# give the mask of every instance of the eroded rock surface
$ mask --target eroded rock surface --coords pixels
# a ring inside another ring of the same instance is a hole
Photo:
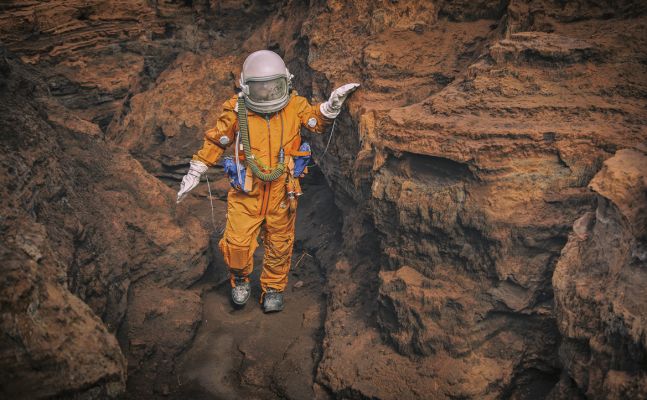
[[[34,76],[22,73],[20,64],[8,59],[3,51],[0,63],[0,120],[2,155],[2,214],[1,227],[2,280],[0,294],[2,309],[1,315],[0,364],[1,373],[0,392],[3,398],[38,398],[82,392],[90,398],[113,397],[125,391],[126,362],[115,338],[91,308],[68,290],[68,268],[71,264],[74,238],[83,228],[80,219],[68,211],[74,207],[68,199],[78,200],[70,185],[65,183],[57,131],[48,124],[43,106],[31,103],[29,96],[37,90]],[[65,219],[49,220],[42,217],[56,207],[63,211],[67,208],[69,217]],[[66,249],[59,245],[65,242],[65,235],[69,238]]]
[[[118,336],[129,361],[130,382],[156,382],[155,397],[174,390],[162,385],[164,374],[174,363],[165,356],[182,351],[170,338],[189,340],[199,312],[196,295],[182,290],[201,276],[206,266],[206,232],[190,217],[205,189],[196,190],[183,207],[171,207],[173,192],[150,174],[176,187],[205,130],[216,119],[222,103],[232,93],[243,58],[254,49],[270,48],[282,55],[295,75],[298,92],[323,101],[333,88],[349,81],[362,83],[339,118],[326,155],[328,136],[305,136],[314,143],[315,157],[335,195],[335,203],[343,214],[342,251],[320,255],[326,275],[327,306],[313,393],[318,397],[403,399],[410,398],[646,398],[643,287],[645,206],[643,157],[647,149],[647,12],[644,2],[537,1],[325,1],[310,2],[114,2],[13,3],[3,8],[0,30],[4,43],[45,80],[55,102],[42,102],[48,123],[70,136],[60,165],[50,166],[54,172],[81,163],[87,172],[70,173],[63,181],[76,177],[116,207],[105,207],[76,187],[79,213],[68,215],[49,205],[30,217],[47,228],[39,214],[51,221],[71,221],[68,235],[47,234],[55,254],[66,254],[60,276],[113,333],[124,320]],[[145,326],[160,330],[166,316],[174,317],[183,303],[191,311],[163,335],[152,335]],[[227,184],[222,179],[215,184],[216,195],[223,199]],[[157,297],[146,294],[147,285],[165,287]],[[174,270],[157,267],[178,262],[188,267]],[[100,221],[119,226],[115,237]],[[89,160],[100,145],[99,167]],[[114,348],[97,346],[99,359]],[[126,242],[127,252],[111,252]]]
[[[558,325],[563,336],[559,354],[566,372],[562,379],[565,386],[571,385],[578,393],[592,399],[617,398],[644,398],[647,392],[647,346],[644,321],[647,315],[647,298],[644,294],[644,288],[647,283],[647,189],[647,155],[633,150],[621,150],[604,163],[603,167],[589,185],[597,193],[597,209],[585,214],[576,221],[568,242],[562,252],[553,277]]]
[[[449,397],[484,398],[545,396],[558,379],[563,361],[556,356],[560,337],[554,311],[551,276],[574,220],[594,207],[594,195],[585,187],[603,162],[623,147],[645,152],[645,66],[634,50],[645,44],[643,11],[637,4],[604,12],[615,18],[603,19],[584,4],[574,8],[535,2],[530,7],[513,1],[491,20],[457,17],[443,18],[433,9],[418,8],[418,26],[401,29],[408,16],[405,5],[391,5],[390,20],[374,31],[373,15],[354,5],[329,6],[310,26],[309,65],[332,81],[331,88],[345,81],[361,80],[363,87],[350,101],[349,112],[341,121],[342,132],[333,143],[333,160],[322,165],[351,224],[363,220],[368,231],[375,229],[380,247],[369,255],[357,246],[348,249],[349,260],[330,269],[332,294],[319,379],[339,394],[386,398]],[[348,227],[346,243],[363,243],[368,232]],[[330,36],[316,27],[332,25],[345,34]],[[538,10],[532,19],[518,11],[529,7]],[[360,22],[352,27],[333,22],[348,19]],[[353,36],[350,31],[360,29],[367,37]],[[422,74],[444,79],[417,79]],[[355,264],[363,266],[361,273],[352,271]]]
[[[131,350],[142,337],[142,333],[162,329],[158,321],[136,320],[137,330],[124,332],[121,350],[114,335],[132,306],[139,301],[138,290],[159,291],[167,287],[180,292],[202,276],[207,266],[207,233],[197,220],[185,210],[174,211],[174,191],[151,176],[129,154],[99,139],[83,124],[92,125],[88,120],[79,125],[62,106],[49,98],[38,73],[3,52],[1,69],[2,185],[3,282],[2,287],[2,394],[12,398],[30,398],[84,394],[90,398],[113,397],[125,391],[126,363],[122,350],[130,355],[131,365],[137,365],[139,354]],[[166,341],[150,344],[158,354],[174,353]],[[191,336],[189,328],[188,335],[171,337],[178,347],[186,346]],[[194,331],[200,310],[186,316],[192,319],[189,325]],[[154,368],[155,373],[163,376],[170,369]]]

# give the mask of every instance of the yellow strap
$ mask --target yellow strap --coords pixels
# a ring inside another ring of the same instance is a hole
[[[285,153],[287,154],[285,155],[296,156],[309,156],[311,155],[311,151],[290,151]]]
[[[252,182],[253,178],[251,169],[249,168],[246,169],[245,178],[244,191],[249,192],[252,190]]]

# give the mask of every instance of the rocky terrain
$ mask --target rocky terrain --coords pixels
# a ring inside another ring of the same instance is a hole
[[[0,398],[184,398],[577,399],[647,399],[647,295],[647,6],[641,1],[336,1],[11,1],[0,5],[0,116],[2,231]],[[214,245],[224,220],[225,182],[218,167],[209,175],[216,199],[214,227],[204,184],[178,206],[173,197],[190,158],[235,87],[240,66],[248,53],[263,47],[279,52],[296,78],[296,89],[314,102],[324,100],[333,88],[350,81],[362,84],[339,117],[327,152],[328,135],[312,137],[317,166],[309,178],[312,198],[301,203],[294,266],[305,253],[310,261],[294,271],[291,313],[271,320],[255,309],[221,316],[226,292],[223,262]],[[280,335],[289,326],[289,335],[270,341],[261,332]]]

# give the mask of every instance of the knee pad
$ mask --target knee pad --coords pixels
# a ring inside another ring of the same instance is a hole
[[[253,246],[253,242],[248,246],[240,246],[230,243],[226,238],[222,238],[219,242],[219,247],[226,263],[230,269],[239,270],[245,269],[251,262],[256,246]]]

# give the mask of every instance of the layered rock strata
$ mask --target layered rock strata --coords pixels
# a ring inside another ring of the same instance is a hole
[[[310,40],[309,65],[317,76],[325,76],[330,83],[318,83],[326,89],[348,81],[362,81],[363,89],[350,100],[349,113],[343,116],[329,155],[321,161],[342,209],[348,210],[346,236],[348,260],[332,265],[329,274],[331,293],[323,358],[319,368],[319,380],[339,395],[354,397],[405,398],[539,398],[573,392],[572,388],[557,382],[565,362],[560,331],[562,313],[553,301],[552,275],[574,221],[594,208],[595,196],[586,186],[605,160],[624,148],[645,153],[645,120],[644,7],[634,4],[601,10],[586,4],[564,7],[544,2],[512,3],[477,16],[454,9],[454,16],[442,4],[409,14],[407,5],[344,5],[330,2],[304,30]],[[588,394],[620,399],[624,392],[612,386]],[[641,375],[625,375],[625,387],[640,387]],[[567,367],[565,374],[573,373],[581,391],[583,378]],[[620,363],[635,363],[628,352]],[[631,346],[645,347],[634,335]],[[335,21],[358,20],[352,27]],[[641,397],[640,388],[625,391]],[[376,232],[377,248],[369,236]],[[334,25],[337,36],[327,34]],[[635,312],[645,316],[644,306]]]
[[[129,221],[138,227],[111,243],[109,237],[92,243],[107,256],[117,243],[132,243],[132,252],[115,254],[115,276],[92,267],[92,255],[79,240],[80,268],[70,268],[71,287],[114,333],[118,321],[124,322],[118,334],[133,372],[132,382],[160,381],[149,365],[170,365],[167,358],[153,355],[156,343],[177,354],[167,337],[154,337],[136,326],[139,322],[158,326],[150,316],[173,315],[185,305],[196,316],[197,299],[190,293],[169,304],[164,303],[201,275],[207,234],[184,220],[183,210],[149,198],[172,198],[172,191],[146,174],[151,173],[175,186],[204,131],[217,117],[221,103],[232,93],[240,63],[250,51],[267,47],[280,53],[296,76],[298,92],[323,101],[334,87],[353,80],[362,84],[339,117],[329,147],[327,136],[305,136],[314,143],[315,158],[335,194],[335,202],[344,214],[343,252],[325,259],[328,299],[322,353],[316,374],[317,395],[344,398],[645,398],[643,321],[647,312],[641,300],[644,232],[644,155],[647,151],[646,6],[641,2],[462,1],[458,2],[385,1],[349,2],[329,0],[308,4],[292,1],[270,3],[194,2],[189,4],[114,3],[109,9],[93,2],[88,11],[71,4],[69,14],[36,2],[5,6],[1,31],[5,44],[45,77],[50,91],[63,105],[47,104],[49,122],[76,134],[64,145],[88,148],[104,135],[110,143],[100,143],[114,161],[88,174],[85,187],[96,187],[133,217],[95,206],[90,197],[81,197],[97,221]],[[179,258],[192,267],[160,275],[147,265]],[[134,172],[152,195],[142,199],[128,183],[108,183]],[[197,229],[204,238],[188,250],[164,250]],[[150,280],[166,288],[153,298],[130,282]],[[123,386],[123,359],[105,371]],[[193,317],[177,326],[183,338],[190,336]],[[63,159],[65,165],[88,156],[76,149]],[[115,349],[107,342],[97,358]],[[167,233],[154,233],[160,218]],[[122,300],[128,291],[133,303]]]

